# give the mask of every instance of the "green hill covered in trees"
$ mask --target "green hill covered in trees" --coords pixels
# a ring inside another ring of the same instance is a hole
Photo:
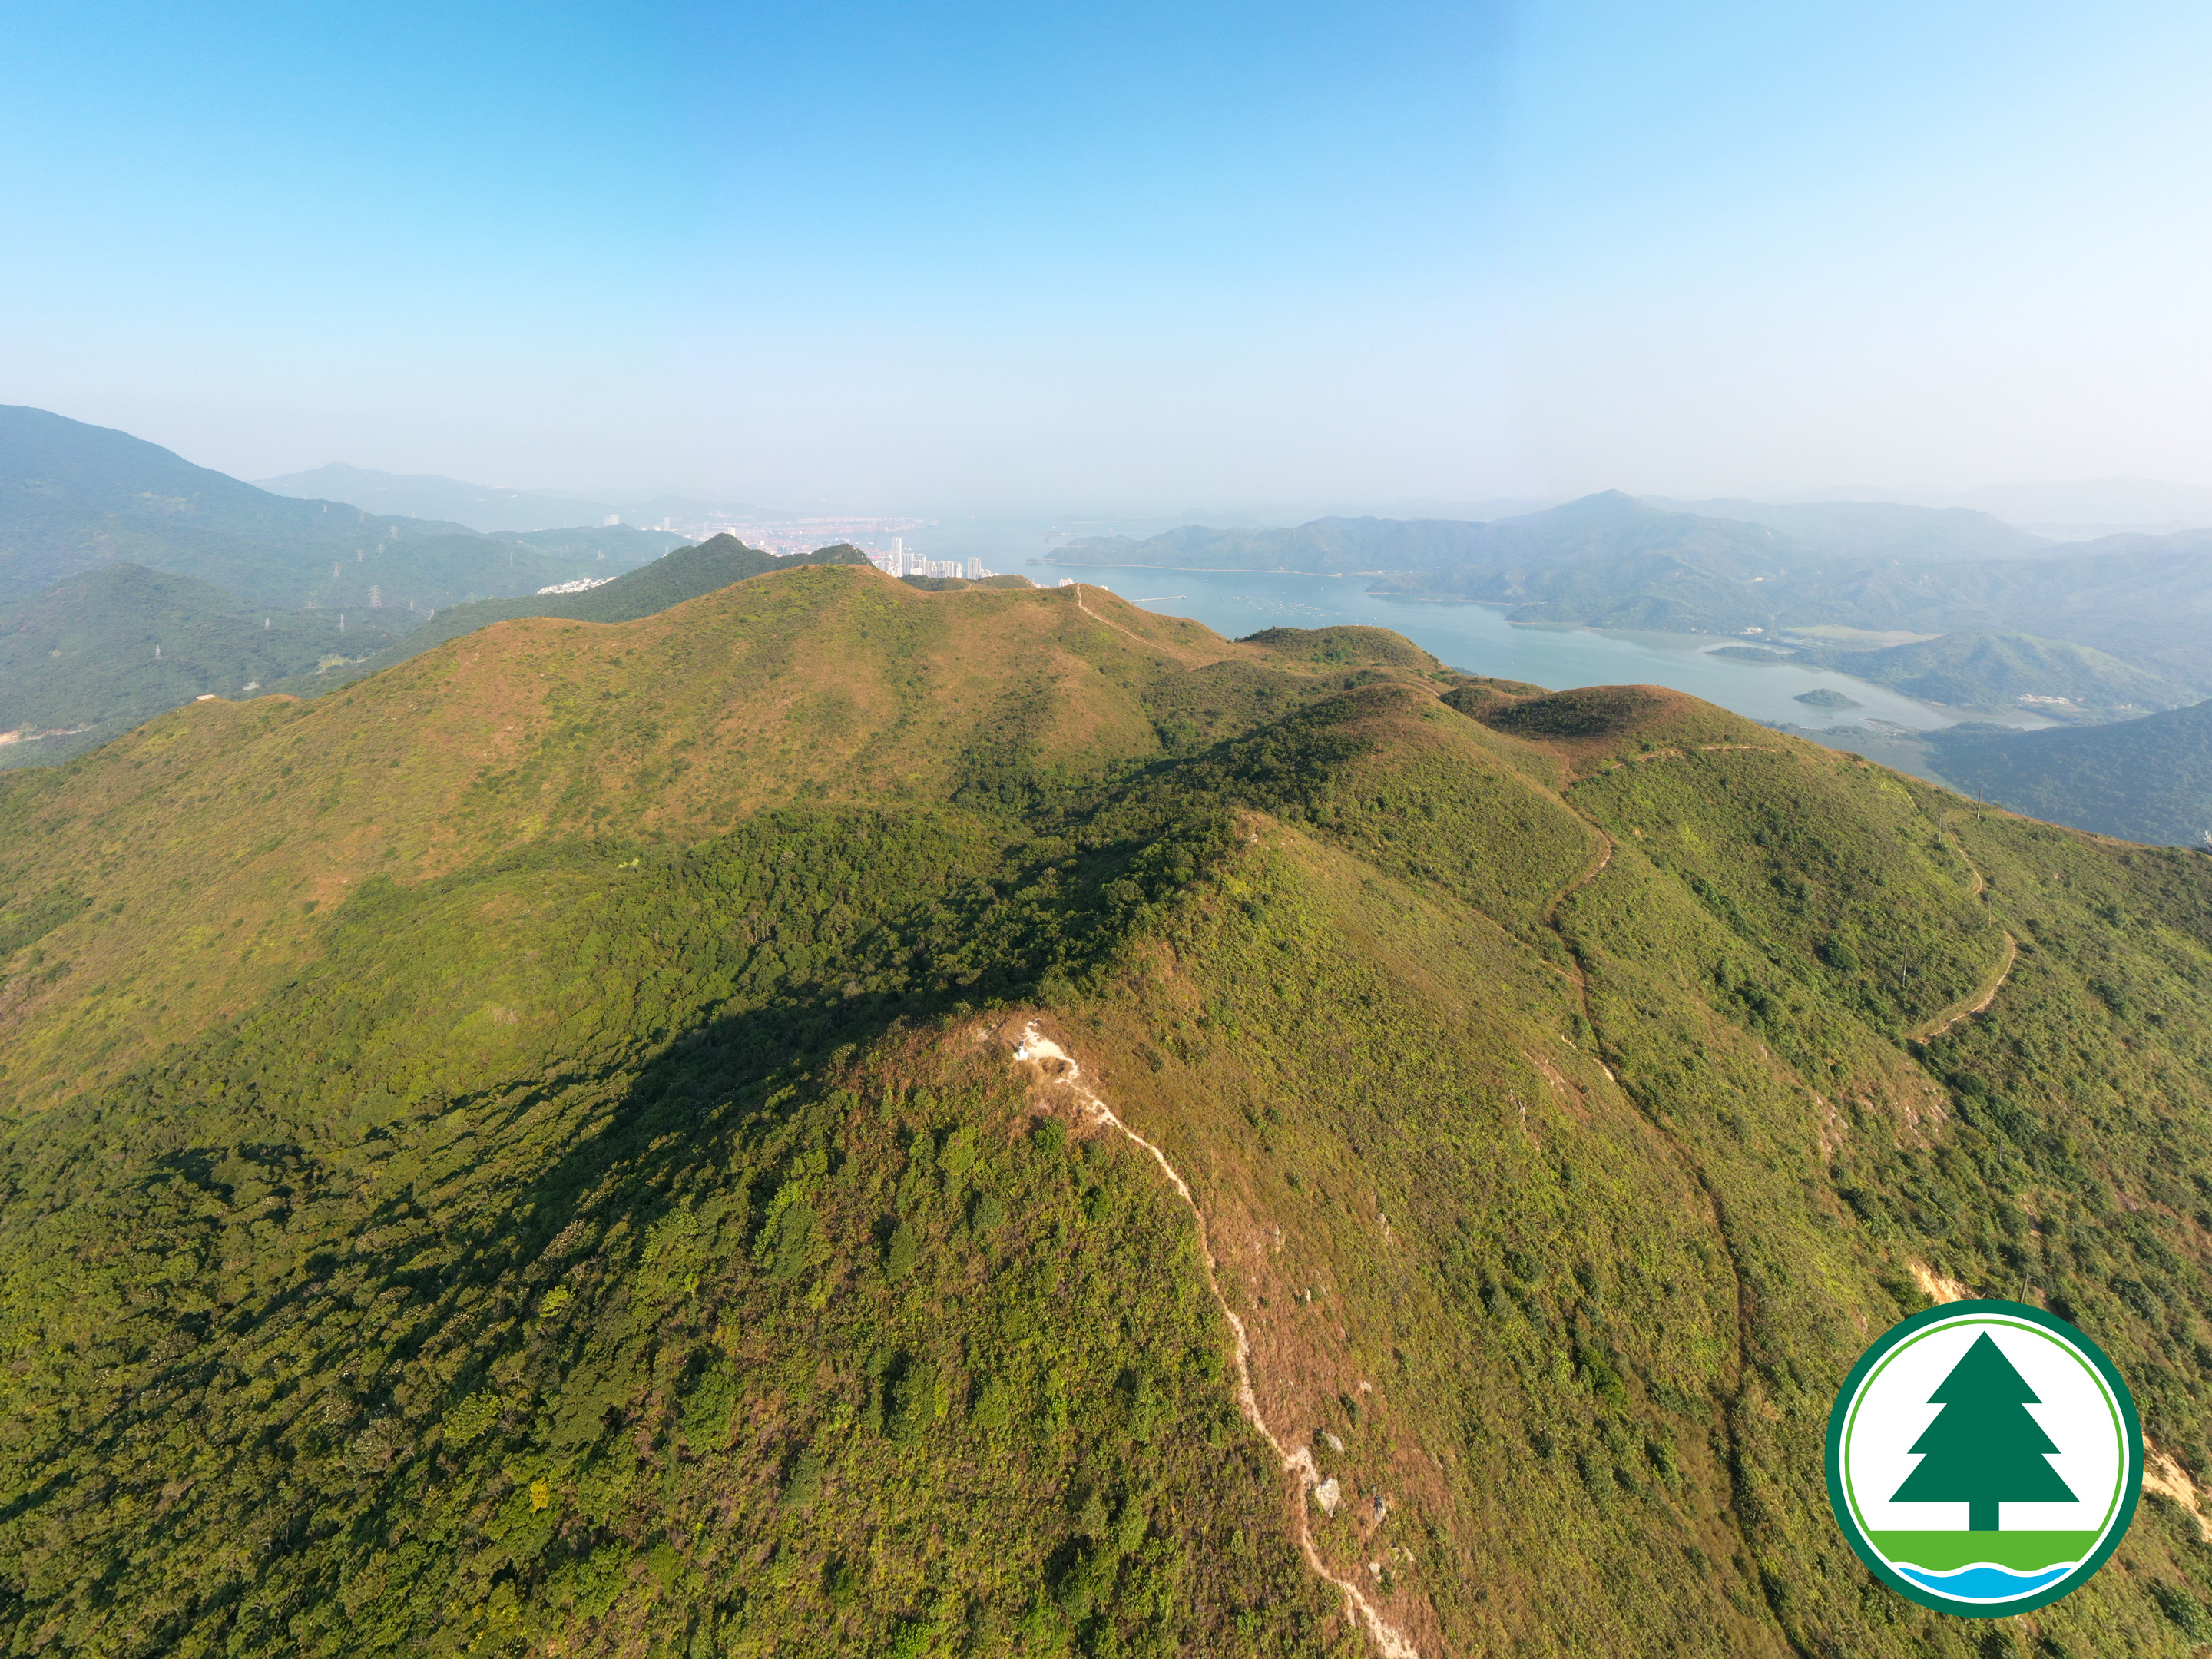
[[[317,700],[194,703],[69,763],[0,777],[0,1626],[15,1646],[73,1651],[734,1654],[1905,1653],[1979,1659],[1992,1636],[1879,1589],[1833,1534],[1820,1469],[1829,1400],[1868,1338],[1942,1285],[2032,1297],[2087,1328],[2119,1364],[2179,1480],[2212,1476],[2206,1245],[2212,1206],[2212,860],[1966,809],[1957,797],[1650,687],[1559,692],[1463,678],[1380,629],[1275,630],[1236,643],[1088,587],[922,591],[860,568],[779,568],[633,622],[503,621]],[[1996,1632],[2022,1654],[2186,1653],[2211,1626],[2212,1564],[2191,1516],[2153,1499],[2110,1571],[2074,1598]]]
[[[1929,742],[1941,772],[1962,787],[2022,812],[2126,840],[2203,847],[2212,832],[2212,702],[2094,728],[2003,734],[1965,730],[1932,734]]]
[[[432,613],[387,606],[351,611],[289,611],[255,605],[192,579],[119,564],[64,580],[44,593],[0,606],[0,765],[52,764],[198,696],[319,695],[496,621],[526,616],[569,617],[589,621],[628,621],[787,563],[866,563],[865,555],[844,544],[786,560],[748,549],[725,535],[697,547],[686,547],[581,592],[477,601]]]
[[[623,574],[580,592],[481,600],[448,608],[392,645],[356,662],[336,668],[328,675],[272,682],[267,689],[274,694],[313,696],[407,659],[439,643],[477,631],[492,623],[526,617],[551,617],[599,623],[635,620],[742,580],[783,568],[812,564],[867,565],[866,556],[851,544],[840,544],[803,555],[780,556],[747,547],[726,533],[699,544],[683,546]]]
[[[201,695],[240,696],[258,684],[336,669],[403,635],[422,617],[395,608],[297,611],[254,605],[202,581],[122,562],[68,579],[38,594],[0,604],[0,732],[14,738],[0,744],[0,766],[53,763]]]

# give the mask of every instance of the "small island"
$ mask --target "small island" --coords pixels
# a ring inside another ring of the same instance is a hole
[[[1823,687],[1796,695],[1793,701],[1819,708],[1837,710],[1857,708],[1863,707],[1858,702],[1835,690]]]

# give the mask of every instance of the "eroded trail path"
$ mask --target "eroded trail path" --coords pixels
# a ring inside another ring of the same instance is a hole
[[[1072,583],[1076,607],[1091,619],[1126,637],[1148,650],[1156,652],[1163,649],[1157,642],[1145,639],[1129,629],[1091,610],[1083,597],[1083,583],[1077,581]]]
[[[1908,1031],[1907,1035],[1911,1040],[1923,1042],[1943,1034],[1965,1019],[1985,1012],[1992,1004],[2008,977],[2018,954],[2017,941],[2008,930],[2004,930],[2004,956],[1991,977],[1974,996],[1958,1004]]]
[[[2004,953],[1992,976],[1973,994],[1907,1031],[1910,1040],[1923,1042],[1943,1034],[1962,1021],[1987,1011],[2007,981],[2018,956],[2018,943],[2008,929],[2001,929],[2004,941]],[[1949,836],[1972,877],[1972,895],[1986,905],[1986,879],[1965,848],[1963,838],[1948,824],[1947,813],[1940,826]]]
[[[1238,1406],[1243,1416],[1267,1443],[1285,1468],[1298,1476],[1295,1532],[1300,1550],[1310,1568],[1342,1593],[1348,1613],[1384,1659],[1420,1659],[1415,1644],[1389,1624],[1355,1583],[1332,1573],[1322,1559],[1311,1536],[1309,1497],[1320,1480],[1310,1449],[1286,1448],[1262,1418],[1252,1382],[1249,1340],[1243,1322],[1229,1308],[1218,1285],[1207,1222],[1188,1184],[1158,1146],[1130,1128],[1084,1080],[1079,1062],[1030,1022],[1025,1024],[1012,1053],[1015,1061],[1030,1064],[1041,1077],[1065,1089],[1092,1121],[1111,1128],[1152,1155],[1195,1218],[1208,1287],[1234,1335]]]

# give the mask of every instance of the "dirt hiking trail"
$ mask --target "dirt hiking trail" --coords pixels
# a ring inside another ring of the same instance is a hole
[[[1984,1012],[1991,1006],[2008,979],[2018,957],[2017,940],[2008,929],[2001,929],[2005,945],[2002,957],[1991,976],[1972,995],[1907,1031],[1908,1039],[1923,1042],[1944,1034],[1962,1021]],[[1963,838],[1950,823],[1950,818],[1964,814],[1954,811],[1943,813],[1938,822],[1939,831],[1949,836],[1972,878],[1972,894],[1986,906],[1987,879],[1966,851]]]
[[[1030,1065],[1042,1079],[1064,1088],[1094,1122],[1110,1127],[1151,1154],[1195,1218],[1208,1288],[1234,1334],[1238,1407],[1246,1419],[1268,1443],[1285,1470],[1296,1473],[1299,1482],[1295,1531],[1300,1551],[1310,1570],[1341,1592],[1347,1609],[1382,1659],[1419,1659],[1419,1650],[1410,1640],[1388,1623],[1356,1583],[1329,1572],[1312,1540],[1308,1501],[1320,1478],[1308,1448],[1286,1449],[1262,1418],[1251,1379],[1250,1346],[1244,1322],[1229,1307],[1219,1289],[1206,1219],[1187,1183],[1158,1146],[1129,1127],[1085,1081],[1077,1060],[1030,1022],[1024,1026],[1012,1059]]]

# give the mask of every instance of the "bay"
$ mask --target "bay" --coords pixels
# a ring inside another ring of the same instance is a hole
[[[1270,627],[1376,626],[1394,629],[1464,673],[1529,682],[1554,690],[1595,684],[1645,684],[1680,690],[1759,720],[1803,727],[1808,735],[1877,721],[1919,732],[1947,727],[1961,719],[1961,712],[1920,702],[1852,676],[1792,664],[1744,662],[1711,654],[1727,637],[1512,624],[1500,609],[1478,605],[1387,599],[1367,592],[1368,577],[1092,567],[1081,568],[1078,578],[1154,611],[1192,618],[1232,639]],[[1800,694],[1822,689],[1839,693],[1860,706],[1831,710],[1795,701]],[[2023,729],[2049,723],[2032,717],[2012,718]],[[1030,574],[1048,585],[1055,579],[1046,568]]]

